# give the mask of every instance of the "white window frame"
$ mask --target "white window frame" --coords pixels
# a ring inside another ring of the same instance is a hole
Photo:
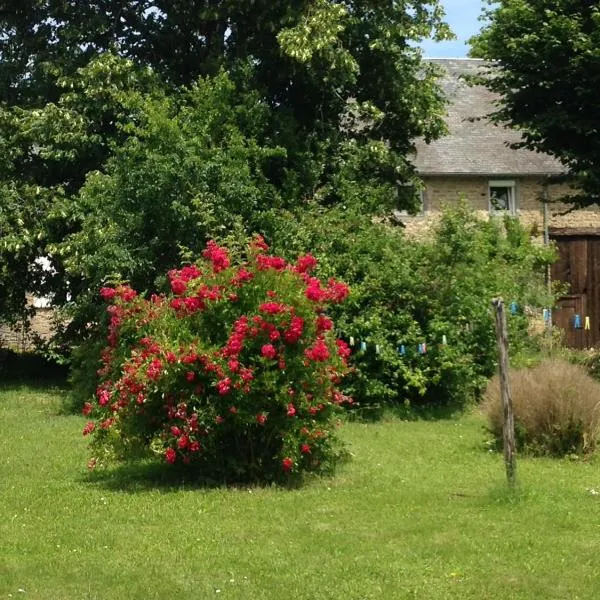
[[[517,208],[516,180],[490,180],[488,183],[488,195],[489,211],[491,215],[501,215],[508,214],[512,216],[517,216]],[[492,201],[492,188],[503,188],[508,189],[509,193],[508,204],[509,204],[508,209],[499,209],[495,207]]]

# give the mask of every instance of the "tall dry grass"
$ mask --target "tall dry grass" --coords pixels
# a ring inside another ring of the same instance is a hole
[[[510,383],[515,419],[516,442],[519,449],[533,453],[558,455],[590,453],[594,451],[600,434],[600,383],[592,378],[582,366],[573,364],[561,359],[549,359],[532,368],[510,371]],[[489,382],[481,407],[489,422],[489,428],[499,443],[502,439],[503,414],[498,375]]]

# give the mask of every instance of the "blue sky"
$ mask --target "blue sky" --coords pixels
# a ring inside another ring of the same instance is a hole
[[[440,0],[446,11],[446,20],[457,37],[457,40],[437,43],[430,41],[426,41],[421,44],[425,57],[463,57],[467,55],[468,49],[466,42],[470,37],[479,31],[481,24],[478,20],[484,3],[480,0]]]

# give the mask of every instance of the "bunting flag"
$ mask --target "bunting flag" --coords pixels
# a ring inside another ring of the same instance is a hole
[[[590,330],[591,328],[590,317],[588,316],[586,316],[585,319],[584,329],[586,330]]]
[[[353,336],[349,336],[349,346],[353,347],[355,352],[366,353],[369,349],[373,350],[375,354],[381,354],[382,348],[381,344],[372,344],[372,343],[357,339]],[[422,342],[417,345],[417,353],[420,355],[425,355],[428,351],[428,342]],[[405,344],[399,344],[397,347],[397,351],[399,355],[403,356],[407,355],[407,348]],[[447,334],[443,334],[441,338],[441,345],[447,346],[448,344]],[[340,337],[342,338],[345,336],[341,332]]]
[[[575,314],[573,320],[573,325],[575,329],[580,329],[582,328],[581,315],[577,314]]]
[[[551,313],[549,309],[545,308],[544,310],[543,308],[543,319],[546,323],[547,322],[551,319],[550,318]]]
[[[510,311],[512,315],[514,315],[518,313],[518,305],[516,301],[512,301],[510,304]]]

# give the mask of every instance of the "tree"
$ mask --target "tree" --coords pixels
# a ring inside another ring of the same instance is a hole
[[[233,111],[238,91],[245,108],[229,124],[235,131],[235,145],[211,132],[203,138],[204,150],[221,154],[229,165],[257,150],[250,177],[262,190],[271,189],[253,208],[255,216],[282,203],[302,205],[363,202],[365,211],[394,202],[397,180],[412,176],[407,157],[415,137],[435,138],[443,132],[443,101],[432,67],[423,64],[414,42],[429,35],[441,39],[449,35],[438,0],[382,3],[374,0],[332,1],[201,0],[95,0],[87,3],[70,0],[6,0],[0,2],[0,133],[6,152],[0,163],[0,218],[2,273],[6,295],[0,295],[0,318],[23,306],[24,291],[54,291],[59,303],[92,287],[98,278],[87,279],[83,267],[77,277],[71,266],[84,259],[65,241],[93,228],[103,202],[95,203],[96,196],[106,199],[106,187],[100,192],[98,172],[117,178],[116,156],[131,156],[135,145],[149,144],[139,155],[149,158],[156,138],[139,132],[154,118],[176,119],[190,108],[190,91],[198,81],[201,89],[211,90],[211,79],[227,76],[229,100],[212,95],[215,104],[206,111]],[[153,173],[133,169],[127,185],[150,181]],[[251,204],[256,190],[251,185],[240,192],[239,207]],[[52,272],[31,268],[38,256],[50,258]],[[213,208],[222,206],[223,196],[208,184]],[[164,243],[176,248],[179,241],[170,229]],[[97,277],[134,274],[112,268]],[[209,232],[214,235],[229,222],[230,214]],[[127,214],[113,203],[114,215]],[[160,247],[151,238],[139,243]],[[243,103],[252,99],[259,111]]]
[[[600,202],[600,138],[599,134],[600,95],[600,8],[597,3],[586,0],[503,0],[494,3],[485,13],[488,23],[472,41],[471,55],[493,61],[493,66],[484,78],[485,86],[500,95],[499,108],[490,116],[494,121],[507,124],[520,130],[523,135],[522,147],[550,154],[560,160],[572,175],[581,192],[577,200],[580,206]]]

